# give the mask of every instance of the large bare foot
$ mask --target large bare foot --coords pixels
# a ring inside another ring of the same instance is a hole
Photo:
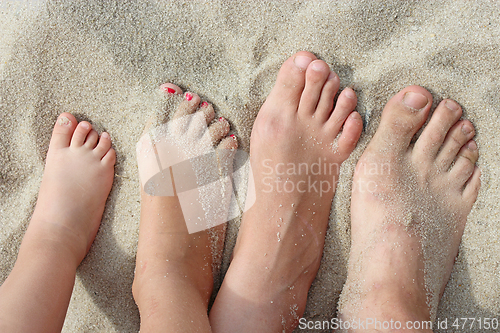
[[[467,120],[460,120],[462,113],[460,106],[452,100],[443,100],[437,107],[428,124],[413,145],[412,138],[427,120],[432,102],[432,95],[422,87],[411,86],[402,90],[389,101],[384,109],[378,130],[357,164],[353,185],[351,213],[352,217],[352,241],[347,282],[341,295],[340,312],[343,320],[375,318],[380,322],[400,321],[402,327],[377,327],[376,332],[404,328],[407,321],[427,321],[435,319],[437,306],[451,272],[468,215],[477,197],[480,184],[480,170],[475,166],[478,156],[477,144],[472,140],[474,133],[473,125]],[[376,331],[373,324],[366,330]]]
[[[87,121],[79,122],[70,113],[64,113],[59,116],[54,128],[46,160],[44,173],[36,206],[28,228],[23,240],[15,266],[0,290],[0,331],[24,331],[53,332],[61,330],[73,287],[77,267],[86,255],[94,239],[99,227],[107,198],[112,186],[116,154],[112,148],[109,134],[103,132],[100,137]]]
[[[340,82],[338,76],[330,70],[327,64],[308,52],[299,52],[285,62],[281,68],[275,86],[259,112],[252,131],[251,142],[251,163],[255,185],[256,202],[244,215],[234,252],[234,257],[228,270],[209,317],[214,331],[229,332],[267,332],[290,331],[297,325],[305,307],[308,290],[316,275],[321,260],[326,230],[340,166],[353,150],[362,130],[362,121],[360,115],[353,111],[356,105],[356,95],[352,89],[344,89],[334,106],[334,98],[338,91]]]
[[[224,242],[225,225],[221,225],[194,233],[189,233],[186,214],[190,212],[181,208],[182,196],[184,192],[169,196],[159,193],[148,195],[142,186],[141,191],[141,217],[136,265],[136,272],[133,285],[133,294],[141,314],[141,332],[210,332],[210,326],[207,313],[208,304],[213,288],[213,271],[216,267],[220,258]],[[214,108],[207,102],[200,103],[199,95],[188,92],[182,95],[182,91],[178,86],[168,83],[160,86],[173,102],[170,107],[175,107],[174,118],[180,121],[169,123],[172,139],[183,146],[179,148],[188,159],[193,152],[200,153],[199,146],[217,144],[215,150],[222,167],[231,168],[233,153],[237,147],[237,140],[234,135],[228,136],[229,124],[224,118],[220,118],[207,127],[215,117]],[[219,192],[215,192],[218,202],[213,203],[212,210],[217,210],[224,200]],[[160,130],[156,130],[156,142],[162,142],[166,134]],[[143,146],[138,146],[138,160],[148,154]],[[178,192],[183,180],[178,177],[173,179]],[[139,164],[140,168],[148,167],[145,161]],[[162,152],[158,152],[160,161]],[[171,157],[171,153],[164,156]]]

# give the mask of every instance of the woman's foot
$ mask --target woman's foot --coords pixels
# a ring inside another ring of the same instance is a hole
[[[427,321],[435,318],[438,303],[452,270],[468,214],[477,197],[480,184],[480,171],[475,165],[478,158],[478,150],[475,142],[473,125],[467,120],[460,120],[462,113],[460,106],[452,100],[443,100],[435,110],[428,124],[413,145],[412,138],[426,121],[432,104],[432,96],[426,89],[416,86],[411,86],[402,90],[389,101],[383,111],[380,126],[358,163],[354,175],[351,210],[352,226],[352,241],[347,282],[341,295],[340,312],[343,320],[375,318],[379,321],[400,321],[405,329],[405,321]]]
[[[176,189],[170,197],[163,193],[154,193],[156,186],[147,194],[141,187],[141,217],[133,292],[141,317],[141,332],[201,332],[210,331],[207,309],[213,286],[213,271],[216,267],[221,256],[224,240],[225,225],[190,234],[185,215],[190,213],[180,206],[186,198],[180,196],[187,192],[180,188],[187,182],[173,172],[170,180],[170,172],[167,177]],[[216,144],[215,151],[220,167],[230,169],[232,165],[232,156],[237,147],[237,140],[234,135],[228,136],[229,124],[223,117],[212,122],[215,116],[213,107],[207,102],[200,103],[199,95],[187,92],[183,95],[179,87],[169,83],[161,86],[175,112],[169,124],[157,122],[151,141],[162,144],[156,145],[158,160],[167,166],[165,159],[172,156],[161,151],[167,141],[174,143],[169,149],[179,149],[178,153],[183,154],[182,158],[196,158],[198,154],[205,154],[202,148],[209,144],[211,149]],[[157,168],[156,159],[153,159],[153,166],[145,165],[151,161],[146,158],[151,147],[140,143],[138,147],[139,166],[143,175],[145,167]],[[214,211],[223,205],[224,200],[220,195],[214,205]],[[213,182],[204,186],[214,189],[219,185]]]
[[[214,331],[229,332],[266,332],[291,331],[297,324],[305,308],[308,290],[316,275],[321,259],[326,231],[340,166],[353,150],[362,131],[362,121],[360,115],[354,111],[357,100],[353,89],[346,89],[339,95],[336,105],[334,101],[340,82],[338,76],[330,70],[327,64],[308,52],[299,52],[284,63],[278,75],[277,81],[256,119],[251,135],[251,164],[255,186],[255,203],[244,215],[234,252],[234,256],[211,312],[210,318]]]
[[[0,331],[61,331],[73,287],[77,267],[86,255],[99,228],[107,197],[111,189],[114,174],[115,152],[112,148],[109,134],[103,132],[100,137],[87,121],[79,122],[70,114],[64,113],[59,116],[54,128],[46,160],[46,164],[37,202],[33,215],[22,243],[16,263],[11,273],[0,289]]]

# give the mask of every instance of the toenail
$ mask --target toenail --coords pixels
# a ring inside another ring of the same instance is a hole
[[[351,89],[346,89],[345,92],[345,96],[348,98],[352,99],[356,98],[356,96],[355,92]]]
[[[185,99],[188,101],[191,101],[193,97],[194,96],[190,93],[186,93],[185,95]]]
[[[312,64],[311,68],[316,71],[323,71],[325,67],[324,66],[322,63],[323,62],[317,61]]]
[[[207,107],[208,105],[208,103],[204,101],[204,102],[201,103],[201,107],[204,108],[202,107]]]
[[[164,87],[164,89],[167,93],[171,94],[175,94],[176,92],[175,90],[169,87]]]
[[[221,117],[220,116],[219,121],[223,121],[226,119],[223,117]]]
[[[466,123],[467,124],[463,124],[461,130],[462,128],[462,132],[466,135],[469,135],[473,130],[473,128],[469,125]]]
[[[428,103],[429,102],[427,97],[419,93],[412,92],[410,91],[405,94],[403,99],[403,103],[407,106],[411,108],[416,110],[420,110],[424,108]]]
[[[237,139],[235,135],[233,134],[231,134],[230,137],[236,140]]]
[[[453,111],[458,111],[459,109],[459,107],[457,103],[453,101],[449,100],[448,99],[445,103],[445,106],[449,109]]]
[[[471,150],[475,150],[477,149],[477,145],[474,141],[470,141],[472,142],[469,142],[467,147],[469,147],[467,148]]]
[[[101,135],[101,139],[105,138],[103,139],[109,139],[110,137],[110,136],[107,132],[103,132]]]
[[[59,118],[59,125],[63,126],[67,126],[71,125],[71,121],[66,117],[65,118],[64,116]]]
[[[80,123],[80,126],[85,129],[87,130],[91,127],[90,126],[88,123],[84,122],[81,122],[83,123]]]
[[[308,65],[312,62],[312,59],[306,56],[297,56],[294,58],[294,62],[296,66],[302,70],[303,70],[307,69]]]
[[[337,80],[339,79],[337,74],[335,72],[331,71],[329,75],[328,80]]]

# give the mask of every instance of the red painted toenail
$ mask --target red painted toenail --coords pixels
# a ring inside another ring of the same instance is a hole
[[[185,94],[185,98],[187,101],[191,101],[193,97],[193,95],[189,93],[187,93]]]
[[[205,107],[208,106],[208,103],[204,101],[204,102],[201,103],[201,107]]]
[[[226,119],[223,117],[221,117],[220,116],[219,121],[223,121]]]
[[[173,89],[168,87],[166,87],[166,91],[170,94],[174,94],[177,92]]]
[[[236,139],[236,136],[233,134],[231,134],[230,137],[234,139]]]

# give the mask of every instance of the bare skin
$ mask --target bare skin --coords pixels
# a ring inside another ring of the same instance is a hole
[[[54,128],[47,156],[45,169],[35,210],[21,245],[18,257],[12,272],[0,288],[0,332],[56,332],[61,331],[74,284],[76,269],[87,253],[99,228],[106,200],[112,186],[116,156],[115,152],[111,147],[110,134],[102,133],[100,137],[87,121],[78,123],[72,114],[64,113],[59,116]]]
[[[475,165],[478,158],[477,144],[472,140],[475,127],[467,120],[460,120],[462,113],[460,106],[452,100],[443,100],[435,110],[428,124],[414,144],[410,143],[413,137],[426,121],[432,104],[432,95],[422,87],[410,86],[395,95],[384,108],[380,125],[375,135],[358,162],[354,177],[351,209],[352,225],[352,241],[347,282],[341,295],[340,312],[342,320],[375,318],[379,321],[400,321],[405,329],[406,321],[428,321],[435,318],[436,307],[450,276],[468,215],[477,197],[480,184],[480,171]],[[371,326],[359,330],[365,332],[399,332],[396,326],[387,329]]]
[[[213,288],[213,263],[222,252],[225,228],[223,224],[208,230],[189,234],[180,205],[179,196],[149,196],[141,189],[141,216],[138,249],[136,261],[136,272],[132,289],[135,300],[139,308],[141,319],[141,332],[211,332],[207,311],[209,301]],[[185,100],[178,105],[174,117],[200,112],[204,113],[207,124],[211,123],[215,116],[213,108],[209,103],[204,102],[200,105],[200,97],[193,93],[185,93]],[[237,138],[233,135],[228,137],[229,125],[226,119],[220,118],[207,128],[218,150],[233,150],[237,148]],[[183,92],[178,86],[168,83],[160,87],[166,94],[179,95]],[[187,127],[182,134],[195,143],[198,139]],[[216,252],[215,258],[212,251]],[[231,160],[226,162],[233,164]],[[214,236],[219,240],[214,240]]]
[[[330,70],[327,64],[308,52],[299,52],[284,63],[278,75],[277,81],[256,119],[251,136],[251,163],[255,187],[256,202],[244,215],[233,254],[233,258],[210,314],[210,321],[215,332],[291,332],[304,312],[308,290],[316,275],[321,259],[328,219],[340,166],[353,150],[362,131],[362,119],[354,110],[357,100],[353,89],[345,89],[339,96],[335,105],[334,98],[338,91],[340,82],[338,76]],[[327,166],[327,170],[313,171],[312,166],[319,161]],[[295,172],[288,167],[296,167]],[[316,187],[308,186],[316,182]]]

